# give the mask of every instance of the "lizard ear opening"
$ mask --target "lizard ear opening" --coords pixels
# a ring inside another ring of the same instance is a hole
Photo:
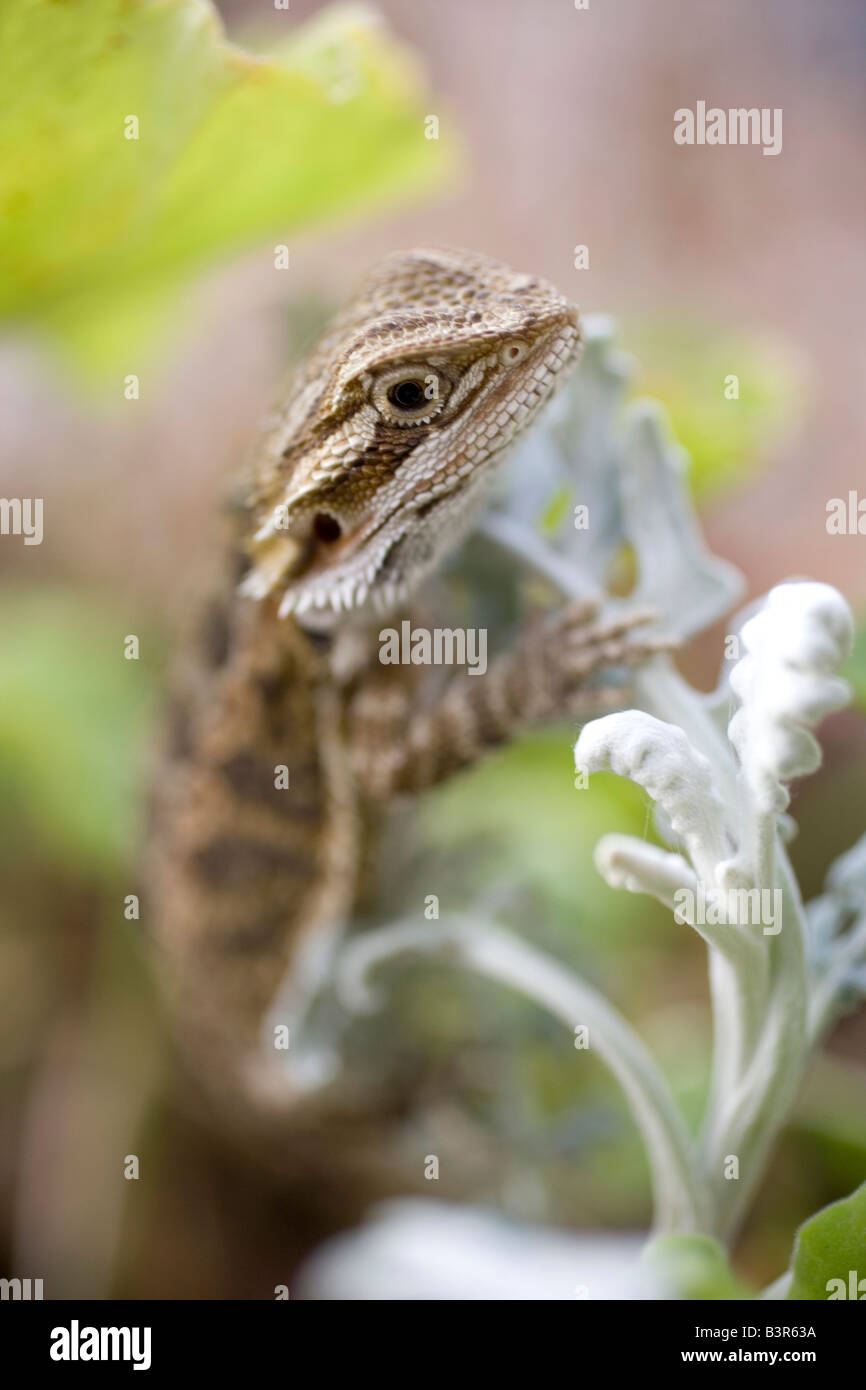
[[[337,518],[328,513],[320,512],[315,515],[313,520],[312,529],[316,539],[324,543],[334,543],[342,537],[342,527]]]

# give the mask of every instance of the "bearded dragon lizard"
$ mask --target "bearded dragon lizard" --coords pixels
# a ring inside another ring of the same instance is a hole
[[[183,1035],[194,1040],[210,1069],[247,1092],[260,1083],[269,1051],[264,1023],[284,977],[296,975],[329,929],[350,919],[376,807],[432,786],[524,730],[577,708],[588,676],[607,666],[636,662],[658,646],[630,633],[643,614],[604,624],[590,605],[574,605],[545,624],[531,626],[478,677],[455,671],[434,690],[417,667],[382,667],[376,637],[383,619],[392,620],[474,523],[489,483],[508,449],[531,424],[580,354],[579,312],[547,283],[475,253],[422,249],[390,255],[375,268],[310,356],[254,455],[221,592],[206,603],[183,647],[145,867],[148,909]]]

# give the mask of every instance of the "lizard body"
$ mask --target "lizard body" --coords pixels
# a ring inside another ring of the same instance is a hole
[[[653,646],[629,639],[636,618],[603,627],[588,607],[570,609],[549,625],[533,628],[476,679],[460,672],[435,685],[414,667],[382,667],[377,660],[379,626],[404,612],[415,591],[470,527],[502,455],[536,416],[580,351],[578,311],[547,283],[466,251],[418,250],[390,256],[376,267],[311,355],[257,450],[223,593],[207,603],[183,646],[146,861],[149,911],[181,1026],[221,1077],[251,1088],[262,1071],[264,1022],[281,982],[315,941],[351,916],[367,834],[376,806],[435,784],[528,726],[574,709],[587,675],[606,665],[638,660]],[[276,785],[279,766],[288,768],[289,788]]]

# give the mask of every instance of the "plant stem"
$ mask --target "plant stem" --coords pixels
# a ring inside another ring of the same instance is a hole
[[[707,1229],[709,1214],[706,1190],[697,1166],[691,1137],[666,1081],[645,1045],[617,1010],[586,982],[512,935],[490,925],[461,920],[450,926],[434,930],[403,924],[368,934],[347,948],[342,963],[342,993],[357,1007],[364,977],[370,968],[406,950],[455,950],[460,962],[522,993],[561,1020],[570,1030],[581,1024],[588,1026],[591,1046],[620,1083],[642,1135],[647,1152],[654,1195],[654,1230],[661,1233],[683,1233]]]

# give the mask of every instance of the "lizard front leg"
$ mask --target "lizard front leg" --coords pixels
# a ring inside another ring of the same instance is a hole
[[[476,763],[484,754],[535,726],[610,705],[612,687],[591,687],[590,678],[606,668],[634,664],[671,645],[660,638],[634,636],[635,629],[651,620],[654,614],[644,611],[600,621],[596,604],[574,604],[552,622],[530,626],[510,650],[498,657],[484,675],[454,674],[431,704],[417,705],[406,682],[395,679],[394,667],[378,667],[365,674],[349,708],[350,750],[355,773],[363,793],[375,800],[387,800],[403,793],[417,793]]]

